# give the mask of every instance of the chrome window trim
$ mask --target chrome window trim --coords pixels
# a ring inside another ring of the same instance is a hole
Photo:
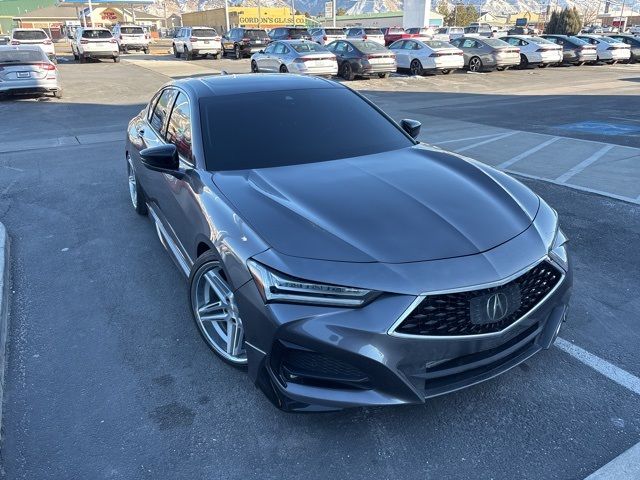
[[[407,308],[388,330],[387,334],[391,336],[402,338],[434,340],[475,340],[481,338],[487,338],[496,337],[505,334],[525,320],[532,314],[552,296],[562,284],[566,276],[565,270],[555,261],[548,255],[546,255],[532,264],[505,278],[497,281],[482,284],[459,288],[427,292],[419,295]],[[439,295],[453,293],[459,293],[495,287],[503,285],[528,272],[543,261],[547,261],[557,268],[561,275],[560,279],[554,288],[524,315],[502,330],[488,333],[468,335],[448,335],[444,336],[430,335],[419,335],[400,333],[395,331],[402,323],[427,296]]]

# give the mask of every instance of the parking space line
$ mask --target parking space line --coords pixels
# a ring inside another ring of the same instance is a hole
[[[479,146],[487,144],[495,141],[500,140],[519,133],[519,132],[515,131],[505,133],[497,136],[462,148],[454,150],[457,153],[459,153],[470,150]]]
[[[573,167],[569,170],[557,178],[555,182],[564,183],[569,179],[579,173],[598,160],[616,146],[614,145],[606,145],[597,151],[589,157]]]
[[[502,135],[502,133],[492,133],[494,134],[489,134],[471,137],[461,138],[439,142],[437,141],[433,142],[434,144],[439,145],[440,145],[459,142],[472,140],[483,139],[500,135]]]
[[[631,480],[640,478],[640,453],[640,442],[630,448],[590,475],[584,480],[623,480],[627,479]]]
[[[561,138],[559,137],[554,137],[522,153],[498,165],[498,168],[504,169],[523,159],[528,157],[533,154],[554,143]]]
[[[576,359],[600,373],[611,380],[628,389],[634,393],[640,396],[640,378],[639,378],[612,364],[592,354],[570,342],[561,338],[557,338],[555,342],[556,346]]]

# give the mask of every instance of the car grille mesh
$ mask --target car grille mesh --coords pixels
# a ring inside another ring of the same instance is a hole
[[[319,353],[309,351],[297,350],[288,350],[283,365],[292,372],[301,376],[309,376],[339,380],[350,381],[361,381],[367,377],[362,371],[344,362]]]
[[[562,278],[561,272],[549,262],[543,261],[517,278],[501,286],[478,290],[427,296],[407,317],[396,329],[397,333],[413,335],[444,336],[464,336],[499,332],[515,322],[540,303],[554,288]],[[487,300],[495,293],[504,293],[511,305],[506,315],[497,321],[478,321],[473,309],[475,304],[481,303],[480,310],[486,309]]]

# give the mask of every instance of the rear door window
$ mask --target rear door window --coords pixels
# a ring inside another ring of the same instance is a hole
[[[151,125],[162,138],[164,138],[164,127],[170,107],[176,95],[176,91],[170,88],[164,90],[154,108],[150,121]]]

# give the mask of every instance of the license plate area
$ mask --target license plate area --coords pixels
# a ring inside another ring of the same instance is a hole
[[[30,78],[31,74],[30,72],[17,72],[17,78]]]

